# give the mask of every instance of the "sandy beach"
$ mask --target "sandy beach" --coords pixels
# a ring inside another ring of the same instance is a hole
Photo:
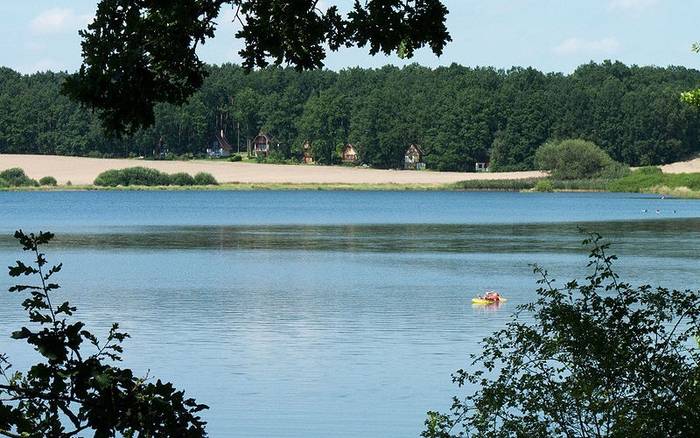
[[[104,159],[42,155],[26,155],[0,154],[0,170],[16,167],[23,168],[30,178],[38,179],[44,176],[54,176],[61,185],[69,181],[75,185],[87,185],[92,184],[97,175],[106,170],[140,166],[152,168],[168,173],[185,172],[192,174],[199,172],[209,172],[221,183],[235,183],[346,184],[410,184],[437,185],[453,183],[466,180],[523,179],[545,176],[541,171],[490,173],[477,173],[385,170],[334,166],[294,165],[281,165],[201,160],[189,161],[153,161],[130,159]]]
[[[16,167],[22,168],[31,178],[38,179],[44,176],[54,176],[61,185],[69,181],[75,185],[91,185],[97,175],[106,170],[140,166],[152,168],[168,173],[185,172],[193,175],[198,172],[209,172],[221,183],[286,184],[398,184],[439,185],[468,180],[497,180],[534,178],[546,176],[543,172],[537,171],[482,173],[386,170],[333,166],[260,164],[247,162],[235,162],[199,160],[191,161],[154,161],[131,159],[105,159],[43,155],[28,155],[0,154],[0,170]],[[666,173],[700,172],[700,157],[692,160],[665,165],[660,168]]]

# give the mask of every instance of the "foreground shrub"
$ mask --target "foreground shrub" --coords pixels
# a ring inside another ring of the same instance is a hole
[[[39,181],[40,186],[55,186],[57,185],[57,181],[54,177],[50,176],[44,176],[46,177],[42,177]]]
[[[535,164],[541,170],[549,171],[553,179],[564,179],[607,178],[606,173],[613,175],[624,173],[625,166],[616,162],[604,151],[594,143],[583,140],[566,140],[559,142],[548,142],[539,147],[535,155]]]
[[[23,249],[29,252],[33,263],[27,265],[20,261],[9,268],[10,277],[33,276],[37,281],[33,284],[20,284],[10,288],[10,292],[27,296],[22,305],[28,316],[28,324],[12,334],[13,339],[23,341],[40,355],[40,360],[25,372],[11,370],[8,356],[0,353],[0,435],[10,437],[45,437],[66,438],[76,436],[115,437],[171,437],[198,438],[206,436],[205,423],[198,414],[208,406],[198,404],[168,383],[144,377],[136,377],[131,369],[116,367],[123,351],[122,342],[130,335],[119,330],[118,324],[113,324],[106,338],[101,340],[86,329],[84,323],[70,318],[77,309],[66,302],[56,306],[58,285],[52,282],[52,277],[62,270],[61,264],[51,267],[39,248],[51,241],[54,236],[50,233],[28,234],[18,231],[15,235]]]
[[[191,175],[181,172],[170,175],[170,185],[187,186],[195,185],[195,179]]]
[[[242,156],[238,154],[233,154],[229,159],[230,162],[237,162],[242,161]]]
[[[203,172],[199,172],[194,176],[194,180],[196,185],[218,185],[218,183],[214,176],[209,173]]]
[[[30,178],[26,175],[23,169],[19,168],[11,168],[0,172],[0,180],[3,180],[7,187],[16,187],[37,186],[38,182]]]
[[[620,280],[612,268],[616,257],[609,254],[599,235],[593,235],[583,243],[592,246],[589,265],[591,273],[583,280],[559,284],[540,268],[534,268],[541,277],[537,302],[519,307],[506,327],[482,341],[482,353],[473,356],[469,369],[457,371],[452,378],[458,385],[468,387],[470,392],[463,398],[454,398],[451,414],[429,412],[423,437],[454,437],[461,436],[508,437],[683,437],[700,436],[700,352],[693,338],[700,330],[700,291],[680,291],[648,286],[635,287]]]

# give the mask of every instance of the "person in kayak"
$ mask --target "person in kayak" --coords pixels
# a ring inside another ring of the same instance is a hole
[[[501,301],[501,297],[499,293],[494,291],[488,291],[482,298],[490,301],[497,302]]]

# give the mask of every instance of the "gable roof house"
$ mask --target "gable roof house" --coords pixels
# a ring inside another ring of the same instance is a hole
[[[353,144],[347,143],[343,148],[341,152],[341,161],[344,163],[356,163],[359,158],[357,151]]]
[[[306,141],[305,141],[302,147],[303,159],[303,163],[306,164],[314,164],[314,160],[313,151],[311,145],[311,144],[308,140]]]
[[[227,157],[231,155],[232,151],[232,147],[227,140],[222,129],[221,131],[216,133],[216,137],[209,148],[206,151],[208,156],[212,158],[218,158]]]
[[[252,140],[251,147],[251,154],[256,157],[260,156],[267,157],[270,153],[272,147],[279,146],[279,142],[276,142],[273,137],[266,133],[261,132]]]
[[[425,169],[425,164],[423,161],[425,155],[423,151],[418,144],[411,144],[408,148],[405,153],[404,162],[404,169],[408,169],[419,170]]]

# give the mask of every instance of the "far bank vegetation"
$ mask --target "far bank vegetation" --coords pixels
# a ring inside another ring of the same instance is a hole
[[[536,169],[536,150],[553,139],[580,138],[595,143],[615,161],[631,166],[653,166],[681,160],[700,152],[700,117],[697,109],[680,101],[679,94],[700,84],[700,71],[679,67],[648,67],[628,66],[618,62],[583,64],[570,74],[544,73],[532,68],[494,69],[454,65],[432,69],[415,65],[374,69],[321,70],[299,73],[291,69],[269,68],[247,74],[237,65],[207,66],[209,75],[202,88],[184,106],[158,105],[154,126],[117,139],[103,136],[96,116],[58,93],[66,74],[46,72],[26,75],[0,67],[0,100],[5,110],[0,112],[0,127],[0,153],[47,154],[106,157],[204,158],[220,132],[226,135],[232,154],[246,154],[248,143],[263,131],[277,139],[265,160],[272,162],[302,162],[305,158],[304,144],[316,164],[333,164],[340,161],[338,148],[352,143],[357,151],[357,163],[377,168],[403,168],[408,145],[420,145],[427,169],[447,171],[474,171],[477,163],[488,163],[492,171],[531,170]],[[27,113],[33,108],[45,109],[39,112]],[[56,125],[56,118],[69,121]]]

